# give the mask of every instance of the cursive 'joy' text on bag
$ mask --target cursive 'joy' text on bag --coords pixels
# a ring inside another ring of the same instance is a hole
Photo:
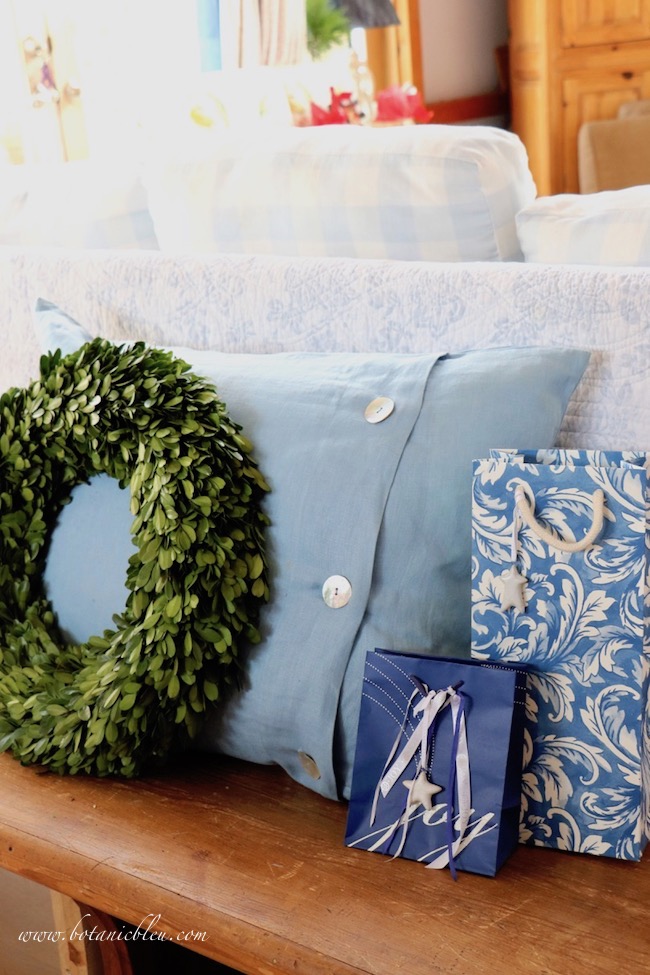
[[[527,668],[528,681],[520,839],[525,843],[633,860],[640,859],[650,832],[650,723],[648,700],[650,673],[650,536],[648,532],[648,489],[649,455],[626,452],[547,450],[539,451],[493,451],[493,456],[474,465],[472,516],[472,655],[477,659],[509,662]]]

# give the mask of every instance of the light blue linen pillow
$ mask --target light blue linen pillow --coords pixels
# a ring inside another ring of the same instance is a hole
[[[272,597],[263,617],[263,643],[247,653],[244,687],[209,717],[197,746],[254,761],[281,764],[295,779],[330,797],[349,795],[365,651],[379,646],[424,653],[470,656],[471,461],[496,446],[525,442],[553,446],[570,397],[588,362],[588,352],[565,349],[494,349],[449,356],[346,353],[230,354],[180,348],[173,351],[216,385],[230,412],[254,443],[256,458],[272,489],[265,505],[271,521],[268,537],[272,571]],[[73,548],[74,504],[67,506],[52,536],[52,551],[62,551],[63,561],[47,561],[46,586],[62,626],[69,631],[67,604],[81,602],[68,585],[80,563],[65,567],[65,552],[81,557]],[[36,315],[46,351],[60,346],[69,351],[92,336],[57,308],[41,302]],[[84,533],[85,560],[102,562],[104,579],[126,577],[126,556],[113,560]],[[350,581],[352,595],[347,604],[333,609],[323,599],[323,585],[334,576]],[[102,629],[123,601],[98,609],[88,601],[83,638]],[[101,519],[110,521],[112,534],[129,535],[128,506],[119,501],[114,508],[101,508]],[[383,422],[368,423],[364,409],[377,397],[388,397],[395,407]]]

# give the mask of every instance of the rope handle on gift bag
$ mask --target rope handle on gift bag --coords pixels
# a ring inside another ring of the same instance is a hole
[[[515,490],[515,501],[516,507],[523,521],[536,535],[550,546],[567,553],[583,551],[592,545],[602,531],[605,515],[605,495],[603,489],[598,489],[592,494],[593,517],[591,526],[583,537],[575,541],[567,541],[557,536],[549,529],[539,523],[535,517],[535,497],[531,488],[520,483]]]

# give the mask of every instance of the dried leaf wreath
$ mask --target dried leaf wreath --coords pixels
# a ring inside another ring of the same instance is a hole
[[[62,773],[133,776],[163,759],[197,732],[204,710],[236,683],[240,669],[238,654],[244,641],[257,643],[260,608],[268,597],[263,499],[268,488],[251,455],[251,445],[228,415],[214,387],[190,373],[188,365],[167,352],[147,348],[141,343],[122,347],[97,339],[63,359],[58,352],[41,360],[41,378],[24,389],[11,389],[0,398],[0,751],[10,750],[23,764],[40,764]],[[134,551],[129,561],[126,582],[129,593],[124,610],[113,617],[115,627],[79,645],[65,645],[42,582],[49,537],[61,506],[69,501],[72,487],[103,471],[130,489]]]

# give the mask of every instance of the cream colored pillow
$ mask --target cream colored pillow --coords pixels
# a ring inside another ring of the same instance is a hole
[[[0,171],[0,245],[78,248],[125,249],[159,249],[144,190],[138,175],[136,164],[127,160],[79,160],[71,162],[10,166]]]
[[[0,245],[17,243],[20,233],[20,227],[28,196],[28,187],[21,167],[0,163]]]
[[[186,155],[180,146],[177,158],[157,156],[147,161],[143,178],[157,237],[163,251],[194,251],[431,261],[522,260],[514,219],[518,210],[536,197],[525,148],[517,136],[505,130],[487,126],[424,125],[380,128],[350,125],[329,125],[300,128],[227,130],[200,156]]]
[[[650,266],[650,184],[591,194],[575,195],[567,194],[538,198],[519,212],[516,221],[520,244],[526,261],[553,264],[623,265]]]

